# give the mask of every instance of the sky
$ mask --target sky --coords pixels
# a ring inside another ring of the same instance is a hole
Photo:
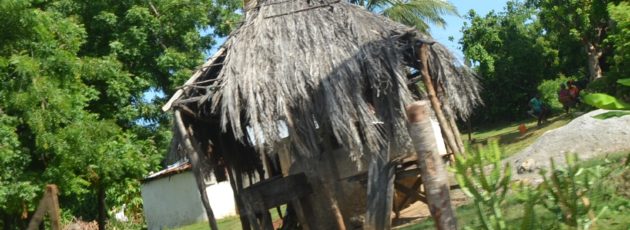
[[[456,54],[457,58],[463,59],[463,55],[458,43],[462,36],[461,29],[463,27],[465,19],[463,17],[449,16],[445,16],[446,24],[447,22],[446,28],[443,29],[435,26],[431,26],[430,33],[436,41],[443,44]],[[502,11],[508,0],[449,0],[457,9],[460,15],[465,16],[472,8],[479,15],[484,16],[492,10],[496,12]],[[449,36],[453,36],[454,38],[453,42],[449,41]]]
[[[464,23],[464,17],[450,16],[444,16],[447,24],[445,28],[435,27],[437,26],[431,26],[430,32],[434,39],[448,47],[451,51],[455,53],[458,58],[463,59],[463,55],[459,47],[458,41],[462,36],[460,31]],[[507,0],[448,0],[454,5],[455,5],[460,15],[466,15],[469,10],[474,9],[478,15],[486,16],[485,15],[492,10],[498,12],[502,10],[506,4]],[[217,38],[215,46],[211,50],[206,53],[208,57],[212,56],[225,40],[224,38]],[[453,42],[449,41],[449,36],[453,36]],[[207,33],[212,31],[208,31]]]

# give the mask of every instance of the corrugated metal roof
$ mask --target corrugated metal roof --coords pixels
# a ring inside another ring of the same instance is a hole
[[[167,166],[167,168],[163,170],[153,173],[143,179],[142,182],[144,183],[157,179],[181,173],[189,170],[193,167],[192,166],[187,160],[183,161],[179,161],[174,164]]]

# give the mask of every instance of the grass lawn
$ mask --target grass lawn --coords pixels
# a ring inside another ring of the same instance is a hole
[[[240,230],[242,229],[239,217],[237,216],[233,216],[220,219],[217,220],[218,229],[236,230]],[[208,222],[202,222],[175,229],[177,230],[206,230],[210,228]],[[275,208],[274,209],[270,209],[271,217],[273,221],[280,219],[278,213]],[[286,205],[281,206],[282,214],[285,215],[286,213]]]
[[[607,157],[596,158],[580,163],[583,167],[594,167],[600,165],[611,172],[607,176],[595,182],[591,189],[587,194],[595,213],[598,213],[606,207],[606,210],[591,229],[613,229],[626,230],[630,229],[630,189],[630,166],[624,166],[625,161],[629,158],[630,153],[623,153],[621,154],[612,154]],[[506,221],[509,229],[519,229],[524,210],[523,206],[517,199],[514,194],[508,194],[506,201],[502,206]],[[468,204],[456,208],[456,214],[459,227],[467,226],[471,229],[481,229],[478,215],[473,204]],[[567,226],[561,225],[557,218],[557,214],[553,213],[539,205],[535,207],[536,219],[536,224],[538,229],[568,229]],[[409,225],[400,229],[405,230],[428,229],[434,229],[434,222],[429,218],[415,224]]]
[[[536,120],[530,119],[525,121],[506,124],[499,126],[483,128],[472,133],[472,144],[485,144],[491,140],[497,140],[504,151],[502,157],[508,157],[522,150],[533,143],[540,136],[547,131],[561,127],[570,122],[571,118],[566,115],[560,115],[551,118],[539,127],[537,127]],[[520,124],[525,124],[528,130],[525,134],[521,135],[519,132],[518,128]],[[463,140],[468,143],[468,135],[466,134],[462,135]]]
[[[217,220],[217,224],[219,229],[228,229],[232,230],[233,229],[237,230],[236,229],[240,230],[241,228],[240,220],[238,216],[233,216],[229,217]],[[205,230],[209,229],[209,226],[208,222],[201,222],[194,224],[190,225],[179,228],[176,229],[178,230]]]

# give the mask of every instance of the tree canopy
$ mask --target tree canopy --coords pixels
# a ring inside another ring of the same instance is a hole
[[[549,42],[542,37],[544,32],[539,23],[533,21],[534,10],[520,3],[509,1],[503,13],[490,12],[484,17],[471,10],[465,17],[471,22],[462,29],[463,36],[461,42],[464,54],[468,61],[473,64],[481,78],[482,86],[487,89],[493,89],[482,91],[482,97],[486,105],[477,112],[477,119],[490,120],[500,117],[507,119],[513,119],[518,118],[520,114],[526,114],[528,98],[535,94],[537,85],[544,79],[555,77],[557,66],[557,51],[550,46]]]
[[[238,20],[239,15],[235,13],[238,4],[233,1],[94,1],[72,0],[46,1],[9,0],[0,2],[0,18],[3,32],[0,36],[0,141],[0,166],[4,168],[0,174],[0,226],[23,229],[26,222],[19,216],[33,211],[44,184],[53,183],[60,185],[61,199],[65,214],[90,220],[97,217],[96,209],[103,225],[107,208],[128,202],[132,209],[141,209],[141,201],[137,203],[139,180],[150,171],[158,169],[171,137],[168,116],[158,111],[161,98],[150,101],[142,99],[148,91],[173,92],[203,60],[205,51],[214,44],[213,36],[227,34]],[[214,31],[201,36],[199,30]]]
[[[531,0],[525,2],[509,1],[502,12],[491,12],[484,16],[478,15],[474,12],[469,12],[466,17],[468,21],[462,29],[463,37],[460,41],[466,59],[479,73],[484,88],[493,90],[485,90],[482,96],[486,105],[478,110],[475,117],[476,121],[505,120],[510,121],[527,116],[527,101],[537,93],[541,93],[548,103],[557,103],[556,93],[562,83],[571,80],[590,81],[589,91],[615,93],[616,89],[623,90],[614,82],[626,73],[624,66],[630,61],[624,55],[628,40],[626,34],[627,30],[626,15],[627,4],[618,1],[548,0]]]

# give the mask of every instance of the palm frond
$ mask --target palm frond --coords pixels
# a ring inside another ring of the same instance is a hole
[[[446,26],[446,22],[442,15],[450,15],[459,16],[456,7],[447,1],[441,0],[367,0],[367,4],[365,8],[371,11],[380,13],[387,17],[388,17],[395,21],[402,23],[406,25],[415,27],[424,32],[428,31],[429,27],[429,23],[443,28]]]

